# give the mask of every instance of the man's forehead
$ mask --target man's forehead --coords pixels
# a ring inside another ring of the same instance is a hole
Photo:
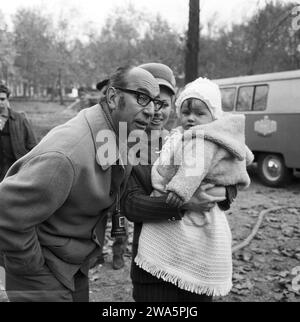
[[[0,93],[0,97],[3,98],[7,98],[7,93],[1,92]]]
[[[159,94],[159,87],[158,83],[154,77],[148,72],[146,71],[141,68],[136,67],[129,71],[127,78],[128,82],[128,88],[135,90],[140,90],[144,91],[154,97],[158,96]]]

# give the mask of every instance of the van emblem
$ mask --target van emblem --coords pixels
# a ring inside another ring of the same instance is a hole
[[[256,121],[254,124],[254,131],[263,136],[267,136],[277,131],[277,122],[273,120],[270,120],[268,116],[264,116],[264,119],[262,120]]]

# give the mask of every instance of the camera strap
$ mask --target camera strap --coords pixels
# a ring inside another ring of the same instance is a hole
[[[119,187],[117,192],[116,201],[116,206],[115,208],[116,212],[119,212],[121,208],[120,203],[120,187]]]

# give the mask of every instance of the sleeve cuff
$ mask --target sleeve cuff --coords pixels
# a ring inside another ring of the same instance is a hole
[[[173,217],[168,220],[171,221],[181,220],[185,213],[185,211],[186,210],[178,209],[177,213],[175,213]]]

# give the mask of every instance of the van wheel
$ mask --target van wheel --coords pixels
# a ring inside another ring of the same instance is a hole
[[[279,155],[275,154],[261,154],[258,158],[258,174],[262,182],[266,185],[272,187],[280,187],[285,185],[291,180],[292,176],[292,170],[287,168],[285,165],[283,157]]]

